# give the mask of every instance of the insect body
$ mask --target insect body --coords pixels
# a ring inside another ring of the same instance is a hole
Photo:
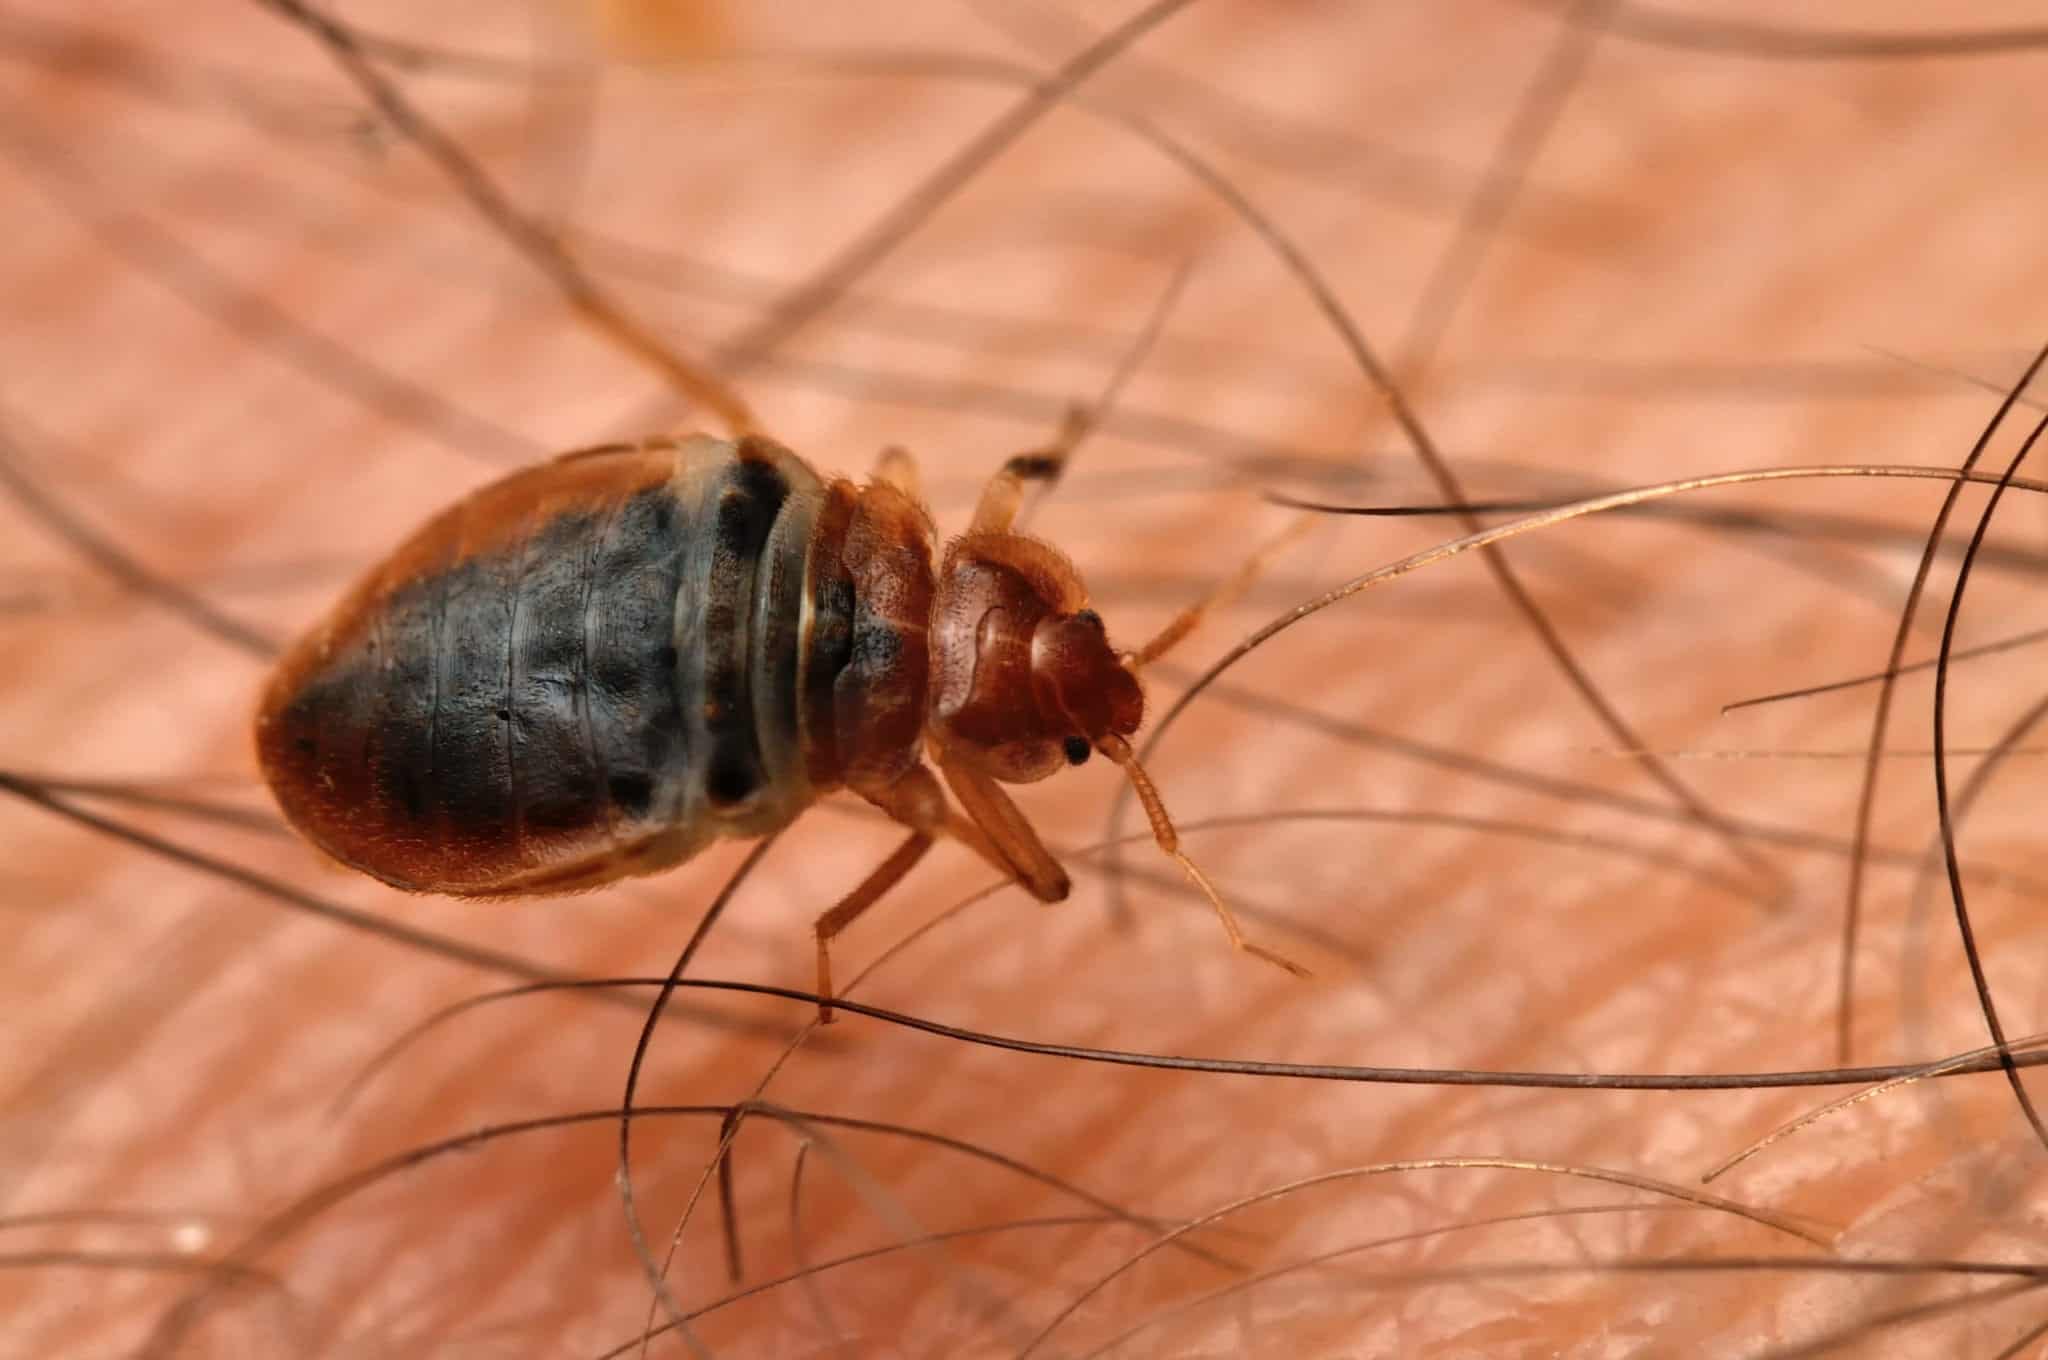
[[[1013,458],[985,493],[971,529],[934,561],[935,529],[915,496],[908,457],[893,453],[869,485],[822,479],[786,448],[751,434],[732,443],[704,436],[575,452],[491,484],[429,522],[364,579],[277,666],[255,724],[260,764],[289,820],[334,858],[403,889],[469,897],[568,892],[675,865],[720,836],[757,837],[785,825],[826,792],[849,787],[910,829],[897,853],[817,924],[821,995],[831,995],[826,942],[901,877],[941,834],[957,837],[1044,901],[1065,897],[1068,878],[998,783],[1035,781],[1100,749],[1127,770],[1163,846],[1209,896],[1236,944],[1292,967],[1243,941],[1222,902],[1179,849],[1170,822],[1126,741],[1144,714],[1136,670],[1150,655],[1114,653],[1073,567],[1050,546],[1011,530],[1025,482],[1057,475],[1057,457]],[[952,812],[927,755],[966,812]],[[1180,619],[1159,644],[1182,636],[1200,609]]]

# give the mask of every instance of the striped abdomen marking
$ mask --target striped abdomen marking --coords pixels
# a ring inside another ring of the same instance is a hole
[[[754,834],[790,818],[810,797],[797,756],[794,690],[763,696],[763,679],[796,674],[795,635],[761,627],[760,585],[799,579],[822,489],[798,459],[771,445],[695,439],[664,448],[597,450],[526,470],[482,490],[427,525],[356,589],[278,667],[258,718],[259,758],[289,818],[338,859],[403,888],[480,895],[571,889],[672,864],[718,834]]]

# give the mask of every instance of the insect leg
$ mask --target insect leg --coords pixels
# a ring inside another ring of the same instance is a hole
[[[854,790],[911,831],[909,835],[885,861],[839,903],[819,916],[813,926],[817,953],[820,1023],[830,1023],[832,988],[828,943],[852,923],[913,868],[940,835],[949,835],[963,842],[1000,872],[1022,879],[1022,874],[976,825],[949,809],[940,785],[929,769],[920,764],[889,784]]]
[[[1090,429],[1090,416],[1083,407],[1069,407],[1056,440],[1046,447],[1009,458],[985,487],[972,518],[971,531],[977,533],[1010,532],[1023,510],[1026,487],[1034,484],[1045,491],[1057,482],[1073,449]]]
[[[1269,566],[1272,559],[1298,539],[1314,522],[1304,516],[1255,551],[1233,574],[1204,597],[1183,609],[1144,646],[1124,656],[1125,665],[1133,670],[1140,670],[1167,653],[1195,630],[1210,611],[1225,607],[1243,594]]]
[[[830,1001],[833,994],[828,943],[877,901],[913,868],[934,844],[933,836],[923,831],[912,831],[888,858],[837,905],[820,915],[814,924],[817,958],[820,1023],[832,1023],[833,1017]]]
[[[993,779],[966,766],[940,758],[941,772],[974,826],[986,835],[1021,885],[1040,900],[1048,903],[1064,900],[1070,891],[1070,880],[1062,867],[1046,848],[1024,814]]]
[[[873,481],[893,486],[911,500],[921,500],[921,477],[915,457],[900,446],[889,446],[883,450],[878,458],[873,475]]]
[[[1069,405],[1054,443],[1046,448],[1010,458],[989,483],[977,508],[972,525],[973,531],[1005,532],[1014,530],[1023,518],[1026,485],[1037,483],[1041,492],[1053,488],[1079,445],[1102,423],[1153,346],[1189,277],[1190,267],[1181,266],[1159,298],[1134,344],[1128,349],[1092,406]]]

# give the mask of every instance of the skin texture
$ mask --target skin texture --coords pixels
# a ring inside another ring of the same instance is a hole
[[[1834,979],[1871,688],[1719,716],[1723,703],[1881,668],[1941,485],[1829,479],[1705,493],[1663,505],[1767,514],[1762,530],[1651,515],[1588,517],[1508,545],[1518,576],[1638,738],[1741,838],[1703,827],[1598,723],[1474,556],[1423,569],[1294,627],[1225,676],[1146,759],[1190,851],[1260,939],[1316,971],[1305,984],[1229,951],[1208,909],[1142,835],[1112,895],[1098,854],[1120,779],[1100,758],[1017,795],[1076,883],[1056,909],[1006,888],[906,944],[990,878],[948,844],[834,946],[850,998],[1018,1038],[1187,1056],[1582,1073],[1735,1073],[1835,1063]],[[206,611],[281,643],[413,526],[508,465],[612,438],[694,427],[648,371],[594,337],[300,30],[256,5],[128,4],[78,29],[72,6],[34,0],[0,23],[0,177],[12,238],[0,261],[6,771],[133,784],[250,813],[249,826],[72,794],[78,806],[328,903],[583,977],[663,975],[748,847],[722,844],[672,874],[569,899],[491,904],[408,897],[327,865],[274,827],[247,733],[265,665]],[[1830,1272],[1852,1260],[2047,1263],[2041,1149],[1996,1073],[1895,1090],[1771,1149],[1710,1187],[1832,1244],[1659,1196],[1838,1091],[1501,1090],[1157,1071],[992,1050],[849,1016],[777,1070],[764,1098],[818,1116],[894,1123],[958,1143],[761,1117],[737,1133],[734,1178],[748,1283],[935,1232],[975,1231],[786,1284],[692,1324],[700,1352],[721,1355],[1085,1355],[1145,1322],[1114,1355],[1998,1354],[2048,1317],[2030,1279]],[[1293,236],[1389,363],[1474,500],[1531,501],[1746,467],[1957,463],[2047,330],[2044,186],[2023,159],[2045,95],[2029,55],[1757,58],[1569,27],[1560,8],[1475,1],[1442,6],[1214,4],[1174,18],[1086,88],[1186,140]],[[271,1215],[378,1159],[485,1125],[618,1107],[648,996],[540,995],[472,1011],[406,1051],[340,1109],[351,1076],[412,1023],[507,979],[335,921],[56,816],[17,792],[0,809],[9,948],[1,953],[0,1354],[126,1354]],[[1076,562],[1116,644],[1134,648],[1292,520],[1261,488],[1341,503],[1443,500],[1299,282],[1206,191],[1114,122],[1063,109],[1032,129],[838,304],[737,380],[764,428],[824,470],[863,476],[886,444],[915,452],[941,530],[960,532],[983,480],[1099,390],[1181,265],[1193,269],[1152,356],[1031,525]],[[351,5],[350,22],[449,48],[574,60],[551,81],[410,72],[402,87],[659,331],[702,354],[740,331],[1019,96],[1013,85],[893,68],[828,72],[742,55],[867,49],[1054,65],[1086,39],[1051,9],[908,5],[887,33],[717,13],[398,5]],[[662,1319],[621,1217],[616,1119],[503,1139],[306,1211],[182,1337],[186,1355],[595,1356]],[[1864,893],[1854,1060],[1930,1060],[1986,1042],[1936,854],[1930,684],[1924,672],[1900,684]],[[810,920],[882,861],[898,832],[835,802],[773,844],[685,974],[807,987]],[[1961,876],[2008,1034],[2048,1029],[2036,756],[2005,762],[1963,822]],[[1461,532],[1445,518],[1321,520],[1153,674],[1146,737],[1197,668],[1302,599]],[[802,1000],[679,994],[651,1044],[636,1104],[747,1100],[814,1010]],[[1957,625],[1960,647],[2034,627],[2040,505],[2005,495]],[[719,1138],[717,1117],[642,1115],[630,1135],[636,1214],[658,1259]],[[1946,689],[1952,789],[2039,697],[2033,652],[1958,663]],[[1033,1339],[1151,1238],[1045,1177],[1170,1224],[1322,1176],[1145,1257]],[[667,1290],[686,1309],[728,1292],[711,1200],[682,1235]],[[1906,5],[1799,7],[1799,22],[1880,29],[1929,21]],[[1502,140],[1542,146],[1512,203],[1479,195]],[[1941,557],[1907,659],[1934,653],[1957,556]],[[1211,1303],[1214,1290],[1337,1249],[1439,1229],[1261,1283]],[[698,64],[591,80],[584,62],[658,52]],[[2026,18],[1989,4],[1942,10],[1960,28]],[[1964,495],[1949,538],[1959,548],[1987,498]],[[2002,1293],[1870,1330],[1973,1289]],[[1447,1157],[1489,1164],[1332,1174]]]

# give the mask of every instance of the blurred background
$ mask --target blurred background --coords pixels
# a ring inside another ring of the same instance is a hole
[[[0,1355],[126,1355],[177,1315],[181,1355],[599,1356],[665,1321],[624,1226],[615,1120],[512,1134],[328,1196],[322,1186],[466,1130],[618,1106],[647,994],[536,994],[467,1011],[351,1085],[388,1044],[447,1003],[533,978],[662,975],[749,847],[721,845],[676,872],[571,899],[488,904],[406,897],[329,865],[282,829],[256,776],[246,728],[266,659],[410,528],[470,488],[555,450],[705,424],[654,372],[596,334],[413,135],[446,137],[617,305],[727,373],[768,429],[823,471],[863,477],[886,444],[916,452],[941,529],[959,530],[986,476],[1096,394],[1184,273],[1131,385],[1031,524],[1082,570],[1115,639],[1137,643],[1298,517],[1273,495],[1343,506],[1441,506],[1446,495],[1331,313],[1347,314],[1473,502],[1516,506],[1744,468],[1959,464],[2048,331],[2047,187],[2026,160],[2047,96],[2032,5],[1888,5],[1202,2],[1163,17],[939,194],[936,175],[1135,9],[1002,0],[835,7],[348,0],[328,38],[263,3],[0,6],[0,638],[0,920]],[[1604,720],[1476,553],[1438,563],[1309,618],[1234,665],[1168,728],[1149,764],[1194,853],[1262,939],[1313,967],[1305,984],[1231,954],[1206,908],[1143,840],[1110,859],[1100,843],[1143,829],[1101,761],[1018,795],[1078,881],[1057,909],[1004,889],[946,846],[837,946],[856,998],[948,1024],[1050,1044],[1273,1063],[1616,1074],[1740,1074],[1837,1066],[1841,944],[1875,686],[1722,713],[1724,704],[1882,670],[1944,484],[1839,477],[1705,491],[1534,532],[1505,548],[1513,580],[1610,713]],[[1505,1089],[1143,1069],[992,1049],[854,1018],[781,1057],[812,1014],[788,999],[681,994],[648,1052],[638,1104],[716,1106],[757,1098],[804,1115],[750,1118],[732,1147],[741,1285],[701,1183],[721,1133],[715,1113],[634,1122],[636,1207],[677,1309],[708,1311],[652,1350],[716,1355],[2041,1355],[2042,1277],[1984,1275],[1986,1263],[2048,1268],[2042,1148],[1997,1073],[1895,1089],[1774,1145],[1689,1200],[1667,1193],[1854,1083],[1803,1090]],[[1935,835],[1931,673],[1900,679],[1861,878],[1850,1061],[1907,1065],[1987,1042]],[[2038,850],[2037,653],[2021,646],[1955,664],[1944,696],[1961,881],[2008,1035],[2043,1029],[2048,874]],[[809,923],[887,853],[891,829],[835,800],[772,846],[690,966],[690,976],[810,986]],[[1438,515],[1317,517],[1153,682],[1154,718],[1239,638],[1336,584],[1463,532]],[[2028,633],[2048,519],[2018,490],[2000,500],[1954,631],[1960,649]],[[1985,487],[1961,495],[1904,657],[1930,659]],[[349,73],[337,43],[421,120],[407,130]],[[797,291],[868,243],[842,293]],[[2033,416],[2027,403],[1985,458],[2003,469]],[[1160,1249],[1159,1231],[1264,1195]]]

